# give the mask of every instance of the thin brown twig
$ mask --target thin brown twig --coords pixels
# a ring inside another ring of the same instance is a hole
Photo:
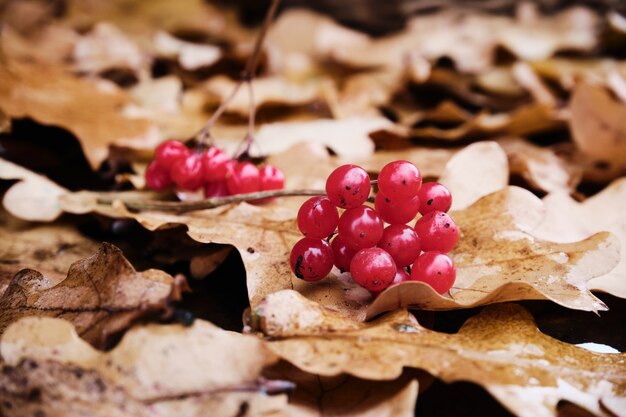
[[[311,196],[326,195],[325,191],[321,190],[304,189],[290,190],[283,189],[281,190],[274,190],[264,191],[220,197],[214,197],[198,201],[182,201],[145,200],[134,198],[125,199],[122,193],[116,193],[113,195],[99,195],[97,199],[98,204],[105,204],[110,205],[117,201],[122,202],[128,209],[135,210],[151,210],[168,211],[180,213],[190,211],[214,208],[235,203],[246,202],[269,198],[293,196]]]
[[[255,75],[260,60],[262,45],[268,30],[279,6],[280,0],[272,0],[272,2],[260,31],[256,38],[253,50],[247,61],[239,80],[228,97],[224,100],[198,133],[194,136],[200,145],[210,145],[210,138],[211,140],[210,130],[242,87],[243,83],[248,83],[250,94],[251,107],[255,105],[252,95],[252,81]],[[249,117],[249,122],[248,133],[244,139],[246,143],[245,149],[249,149],[253,140],[253,135],[251,131],[254,127],[255,114],[251,111]]]

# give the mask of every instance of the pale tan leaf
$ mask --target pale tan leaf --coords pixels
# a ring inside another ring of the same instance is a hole
[[[482,197],[505,188],[508,184],[509,170],[507,157],[504,151],[496,142],[484,141],[467,146],[450,158],[446,165],[445,170],[437,180],[449,189],[453,197],[452,210],[465,209]]]
[[[535,236],[557,242],[570,242],[585,238],[594,233],[604,230],[609,230],[615,234],[621,243],[621,255],[619,263],[616,268],[607,274],[595,278],[588,282],[589,289],[604,291],[625,299],[626,297],[626,227],[626,178],[621,177],[598,194],[580,203],[571,198],[567,192],[562,191],[548,194],[543,200],[546,211],[546,217],[532,233]]]
[[[13,215],[24,220],[51,221],[57,218],[62,212],[59,202],[59,197],[69,192],[47,178],[19,166],[6,160],[0,159],[0,178],[6,180],[20,180],[17,184],[13,185],[3,196],[3,205],[6,210]]]
[[[488,307],[480,314],[468,320],[457,334],[440,333],[424,328],[405,310],[396,311],[369,323],[357,323],[306,299],[295,291],[285,290],[267,297],[253,313],[252,317],[255,328],[269,338],[268,347],[278,355],[306,372],[329,376],[346,373],[363,378],[381,380],[396,379],[405,367],[420,368],[446,381],[470,381],[481,385],[514,414],[525,417],[554,416],[559,400],[567,400],[601,416],[609,415],[600,406],[600,399],[607,396],[624,398],[626,394],[626,354],[599,354],[561,342],[540,332],[531,315],[520,306],[509,304]]]
[[[212,45],[204,45],[183,41],[174,37],[163,31],[160,31],[154,35],[154,47],[158,56],[178,59],[181,66],[185,69],[190,70],[194,70],[205,67],[209,67],[219,61],[222,56],[222,51],[218,46]]]
[[[7,416],[22,416],[27,409],[30,414],[42,412],[52,416],[82,416],[86,414],[101,417],[114,415],[123,417],[172,416],[200,417],[204,415],[221,416],[234,416],[243,407],[252,415],[262,415],[284,408],[286,401],[285,396],[270,397],[262,393],[258,378],[262,369],[277,360],[258,338],[225,331],[207,322],[196,320],[190,328],[179,325],[148,325],[131,329],[111,352],[98,352],[82,340],[71,325],[64,320],[49,318],[26,318],[15,323],[5,333],[0,344],[3,371],[1,376],[3,411]],[[39,402],[28,401],[28,393],[35,390],[40,393]]]
[[[120,250],[111,244],[103,243],[95,254],[72,264],[65,279],[55,282],[53,277],[45,276],[33,269],[24,269],[15,276],[0,299],[0,332],[4,331],[8,325],[25,316],[43,316],[62,317],[72,322],[81,336],[96,346],[104,347],[115,334],[129,327],[131,323],[149,314],[166,312],[172,299],[180,297],[174,279],[165,272],[153,269],[138,273],[123,256]]]

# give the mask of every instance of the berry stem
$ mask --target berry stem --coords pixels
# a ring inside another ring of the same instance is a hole
[[[182,201],[143,200],[135,198],[125,198],[124,193],[100,193],[97,198],[97,203],[111,205],[113,202],[120,201],[129,209],[134,210],[148,210],[171,211],[180,213],[189,211],[214,208],[230,204],[257,200],[276,197],[301,196],[314,196],[325,195],[325,191],[321,190],[303,189],[290,190],[283,189],[279,190],[274,190],[264,191],[220,197],[214,197],[198,201]],[[132,195],[138,195],[134,191]]]
[[[246,146],[245,150],[249,150],[253,137],[252,133],[255,121],[254,101],[252,95],[252,81],[255,75],[260,60],[262,45],[268,30],[279,6],[280,0],[273,0],[268,11],[261,29],[256,38],[253,50],[247,61],[239,80],[228,97],[224,100],[199,132],[194,136],[200,145],[210,146],[211,142],[210,130],[224,112],[226,108],[234,98],[244,83],[248,83],[250,96],[250,109],[249,116],[248,133],[244,139]]]

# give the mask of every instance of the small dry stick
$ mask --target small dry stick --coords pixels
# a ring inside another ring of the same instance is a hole
[[[270,25],[277,11],[280,0],[272,0],[271,4],[262,27],[256,39],[253,51],[248,60],[239,80],[231,93],[220,105],[200,131],[194,136],[201,145],[210,145],[211,139],[210,130],[224,112],[241,88],[244,83],[248,84],[249,91],[250,107],[248,128],[248,132],[244,140],[244,153],[248,151],[253,141],[253,132],[255,120],[255,108],[252,90],[252,82],[260,60],[262,45]]]

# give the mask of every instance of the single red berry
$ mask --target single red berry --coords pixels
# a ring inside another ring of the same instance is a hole
[[[349,209],[357,207],[363,204],[367,199],[369,195],[371,186],[369,177],[366,171],[359,166],[347,164],[339,167],[330,174],[326,182],[326,192],[331,202],[340,208]]]
[[[174,163],[180,159],[186,158],[190,153],[189,149],[181,142],[172,140],[169,140],[162,143],[156,148],[155,153],[155,160],[158,161],[161,166],[169,170],[171,169]]]
[[[420,253],[421,247],[420,239],[414,229],[406,225],[394,224],[385,228],[382,237],[377,246],[383,249],[390,254],[398,267],[405,267],[413,263]]]
[[[388,287],[394,279],[396,274],[396,266],[391,256],[385,250],[375,247],[360,250],[354,256],[350,265],[350,271],[355,282],[361,286],[371,291],[381,291]]]
[[[390,224],[405,224],[413,220],[417,215],[420,205],[420,199],[416,196],[406,200],[400,199],[392,199],[387,197],[380,191],[375,198],[375,207],[377,212],[384,221]]]
[[[171,168],[170,174],[173,180],[180,189],[192,191],[201,187],[204,182],[204,178],[202,170],[202,164],[200,156],[194,153],[190,153],[184,158],[179,159],[175,161]]]
[[[297,278],[307,281],[318,281],[326,277],[331,270],[333,265],[333,252],[328,243],[324,240],[305,237],[296,243],[292,249],[290,256],[290,262],[291,268]]]
[[[153,160],[148,166],[145,172],[145,180],[147,187],[156,191],[163,191],[169,187],[173,185],[173,181],[170,175],[169,170],[161,166],[157,160]]]
[[[436,291],[441,294],[447,292],[454,284],[456,276],[456,269],[454,263],[447,255],[440,252],[426,252],[419,256],[412,268],[411,275],[411,280],[424,282],[430,285]]]
[[[227,162],[231,160],[223,151],[216,147],[212,147],[202,154],[202,161],[205,180],[210,182],[213,181],[220,181],[224,180],[228,171],[227,166]]]
[[[389,288],[395,285],[411,280],[410,274],[408,273],[406,269],[401,267],[397,267],[396,273],[393,280],[389,286],[388,288]],[[376,297],[383,291],[370,291],[373,296]]]
[[[260,190],[260,176],[258,168],[250,162],[239,162],[233,166],[232,171],[226,175],[226,183],[228,190],[231,195],[249,193],[255,192]]]
[[[452,250],[458,241],[459,237],[459,232],[455,223],[448,214],[440,211],[432,211],[419,219],[415,225],[415,230],[420,238],[421,242],[421,249],[424,251],[437,251],[446,253]]]
[[[350,248],[341,237],[342,236],[337,235],[331,242],[331,247],[333,251],[334,263],[337,268],[342,272],[350,272],[350,263],[355,254],[356,254],[357,250]]]
[[[418,195],[422,182],[421,174],[418,168],[408,161],[398,160],[389,163],[383,167],[378,176],[378,184],[379,190],[391,199],[404,200],[410,199]]]
[[[225,181],[214,181],[205,183],[204,192],[205,198],[215,197],[219,197],[228,196],[229,194]]]
[[[346,210],[341,216],[338,223],[338,232],[347,245],[355,249],[361,249],[371,247],[376,245],[382,236],[384,227],[383,222],[378,215],[372,208],[363,205],[352,209]]]
[[[282,171],[276,167],[267,163],[266,165],[259,170],[260,176],[260,191],[272,190],[276,190],[283,189],[285,184],[285,177]]]
[[[448,189],[442,184],[435,182],[428,182],[423,184],[419,192],[420,204],[419,212],[423,215],[436,210],[439,211],[446,212],[450,209],[452,202],[452,196]]]
[[[336,230],[339,219],[337,208],[333,205],[327,197],[320,196],[318,197],[313,197],[304,202],[298,211],[297,220],[299,230],[307,237],[320,238],[326,238]]]

